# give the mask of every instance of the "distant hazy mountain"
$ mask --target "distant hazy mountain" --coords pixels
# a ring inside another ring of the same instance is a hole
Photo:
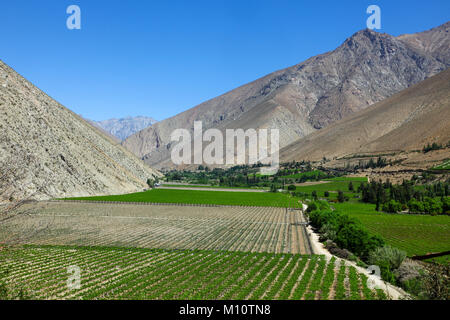
[[[134,117],[129,117],[118,119],[111,119],[100,121],[93,121],[104,130],[114,136],[121,140],[124,140],[128,137],[152,125],[158,121],[150,117],[140,116]]]
[[[341,119],[366,108],[447,69],[450,65],[450,22],[425,32],[396,37],[369,30],[358,31],[335,50],[311,58],[297,65],[273,73],[192,108],[171,118],[162,121],[127,138],[122,144],[138,156],[143,158],[145,162],[158,168],[172,167],[170,156],[173,145],[170,140],[170,134],[175,129],[185,128],[193,132],[193,121],[202,121],[204,130],[215,127],[220,130],[240,128],[244,129],[276,128],[280,133],[280,147],[284,147],[298,140]]]

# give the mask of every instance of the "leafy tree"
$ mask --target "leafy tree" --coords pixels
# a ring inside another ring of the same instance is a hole
[[[366,253],[369,237],[366,231],[361,228],[360,226],[353,223],[346,223],[339,231],[336,239],[336,243],[339,247],[347,249],[359,256],[363,256]]]
[[[427,197],[426,196],[423,203],[424,205],[424,211],[432,215],[436,215],[442,213],[443,209],[442,203],[439,200],[439,199]]]
[[[276,188],[275,184],[271,184],[270,187],[270,192],[276,193],[277,192],[277,188]]]
[[[149,178],[148,180],[147,178],[147,185],[151,188],[153,188],[155,183],[154,180]]]
[[[370,252],[379,247],[384,245],[383,239],[377,236],[371,236],[356,219],[348,217],[349,216],[338,211],[331,211],[328,203],[324,201],[315,201],[310,204],[307,211],[312,227],[319,229],[322,234],[321,237],[335,241],[337,245],[341,248],[349,250],[363,259],[367,259]]]
[[[409,209],[409,212],[414,213],[421,213],[425,212],[424,205],[422,202],[415,199],[411,199],[408,203],[407,205]]]
[[[341,204],[342,203],[345,201],[345,197],[343,191],[339,190],[338,191],[338,200]]]
[[[383,211],[391,213],[397,213],[401,211],[402,209],[402,204],[394,200],[390,200],[389,202],[383,205]]]
[[[442,198],[443,209],[442,212],[447,215],[450,215],[450,197],[446,197],[448,196]]]
[[[443,148],[443,146],[434,142],[434,143],[430,145],[429,143],[423,148],[423,152],[426,153],[430,152],[431,151],[438,150]]]
[[[348,188],[349,191],[354,191],[354,187],[352,182],[350,180]]]

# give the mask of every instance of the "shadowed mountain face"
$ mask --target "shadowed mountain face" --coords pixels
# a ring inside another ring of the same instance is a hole
[[[192,131],[194,121],[202,121],[204,130],[211,128],[225,129],[272,128],[280,130],[280,146],[284,147],[295,141],[329,125],[342,118],[363,109],[448,68],[450,61],[448,50],[450,46],[449,30],[450,22],[439,27],[423,33],[395,37],[366,30],[356,33],[335,50],[312,58],[295,66],[276,72],[206,102],[166,120],[162,121],[131,136],[123,142],[124,146],[150,164],[159,167],[173,167],[170,158],[171,145],[170,135],[174,129],[184,128]]]
[[[110,194],[138,191],[145,187],[147,179],[160,173],[150,168],[106,134],[52,99],[18,74],[0,60],[0,196],[8,195],[9,198],[19,199],[30,196],[37,199],[53,197]]]
[[[150,117],[140,116],[134,117],[129,117],[118,119],[111,119],[99,121],[92,121],[100,127],[107,132],[120,140],[123,140],[135,133],[152,125],[158,121]]]
[[[421,150],[426,144],[435,142],[444,145],[450,142],[450,68],[410,88],[404,90],[366,109],[354,114],[291,144],[280,151],[280,156],[284,161],[301,160],[320,160],[324,157],[329,159],[358,154],[372,154],[383,152]]]

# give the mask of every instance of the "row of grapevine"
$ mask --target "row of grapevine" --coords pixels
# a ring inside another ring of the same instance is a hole
[[[367,287],[366,276],[358,273],[355,268],[337,264],[335,258],[328,261],[322,256],[307,256],[296,254],[282,254],[229,251],[181,250],[147,249],[107,247],[31,246],[8,251],[0,252],[0,273],[9,272],[5,282],[10,286],[27,289],[34,298],[41,299],[251,299],[366,299],[387,298],[382,291],[373,291]],[[67,285],[69,266],[77,266],[80,270],[81,288],[71,290]]]
[[[49,225],[49,228],[43,230],[34,237],[26,238],[27,243],[42,245],[112,246],[148,248],[179,249],[224,250],[230,251],[309,254],[310,250],[307,243],[304,227],[295,223],[303,219],[298,211],[289,212],[285,209],[279,208],[230,208],[210,209],[214,212],[196,212],[194,208],[188,208],[186,212],[175,214],[170,210],[167,217],[164,211],[151,211],[162,207],[150,207],[149,213],[123,216],[99,214],[75,213],[68,214],[44,213],[21,217],[0,228],[0,242],[12,233],[21,234],[29,234],[38,225]]]

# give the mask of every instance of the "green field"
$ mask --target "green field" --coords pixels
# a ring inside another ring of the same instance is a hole
[[[450,170],[450,159],[445,161],[442,164],[435,167],[432,169],[439,170]]]
[[[375,211],[375,205],[361,202],[354,198],[356,194],[348,191],[348,184],[351,180],[356,191],[361,182],[368,180],[365,178],[336,177],[338,178],[327,179],[330,183],[308,186],[296,187],[297,191],[309,194],[315,189],[318,193],[318,197],[324,197],[324,191],[330,191],[330,200],[337,197],[336,190],[341,190],[351,199],[348,202],[331,204],[336,209],[358,219],[372,234],[377,234],[383,237],[387,243],[402,250],[406,251],[409,256],[422,255],[429,253],[446,251],[450,250],[450,216],[444,216],[417,215],[403,214],[388,214]],[[440,262],[450,261],[449,256],[437,259]]]
[[[268,299],[272,300],[329,299],[367,299],[386,298],[382,292],[371,291],[367,286],[367,277],[356,272],[355,268],[336,264],[333,258],[328,264],[323,256],[307,256],[287,254],[252,253],[220,251],[202,251],[93,247],[30,246],[9,251],[0,251],[0,272],[9,272],[5,282],[16,289],[24,289],[33,299],[167,299],[218,300],[241,299],[245,300]],[[67,285],[70,275],[67,268],[74,266],[80,269],[80,288],[71,288]]]
[[[324,193],[327,191],[330,192],[329,199],[337,198],[337,191],[339,190],[343,191],[346,196],[353,197],[357,194],[348,190],[349,182],[351,181],[346,180],[342,181],[330,180],[325,183],[313,185],[305,186],[296,186],[296,192],[300,192],[305,193],[311,195],[312,191],[316,191],[319,197],[325,197]],[[362,181],[356,180],[352,180],[352,185],[353,183],[354,190],[357,190]]]
[[[302,172],[286,175],[280,177],[280,178],[291,179],[300,179],[317,180],[321,178],[322,177],[326,177],[326,174],[321,171],[317,170],[316,171]]]
[[[288,194],[276,193],[268,193],[257,192],[253,193],[245,192],[235,192],[219,191],[185,190],[153,189],[148,191],[130,194],[106,196],[69,198],[65,200],[81,200],[104,201],[138,202],[161,203],[173,203],[196,204],[221,205],[246,206],[279,207],[286,207],[291,206],[301,207],[300,203]]]
[[[406,251],[409,256],[418,255],[422,255],[434,252],[442,252],[450,250],[450,217],[442,215],[440,216],[420,215],[402,214],[392,214],[382,213],[375,211],[375,205],[353,201],[342,203],[336,203],[331,206],[358,219],[371,233],[380,235],[385,239],[387,243],[402,250]],[[438,258],[439,262],[449,261],[450,257]]]

